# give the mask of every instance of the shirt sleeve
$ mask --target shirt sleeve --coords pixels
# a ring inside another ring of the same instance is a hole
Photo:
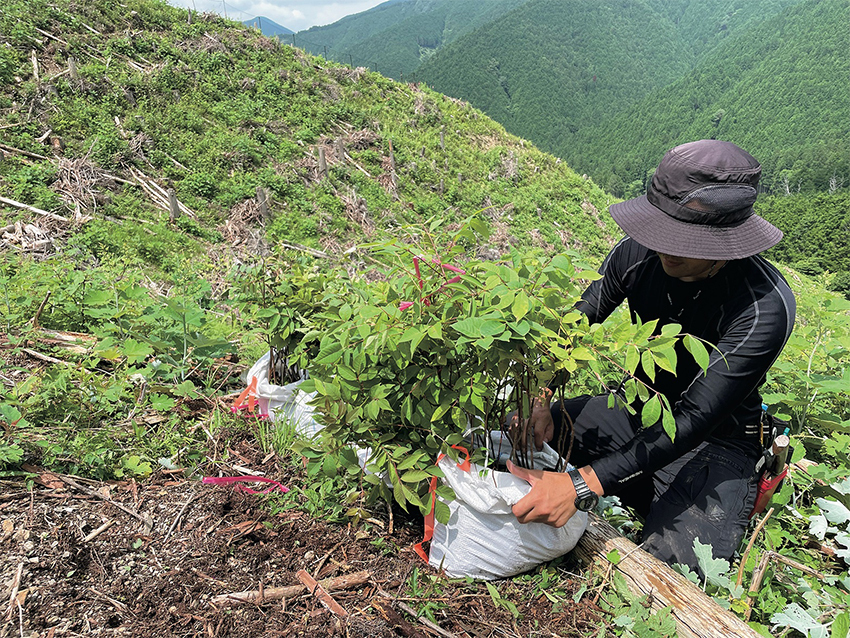
[[[588,317],[590,323],[601,323],[625,300],[627,293],[624,276],[628,266],[629,256],[629,244],[634,243],[625,238],[610,251],[599,270],[602,278],[592,282],[582,295],[581,300],[576,304],[576,308]]]
[[[633,439],[618,451],[591,463],[606,493],[615,493],[622,483],[642,474],[656,471],[688,452],[708,437],[763,382],[766,373],[781,351],[789,336],[794,316],[793,295],[778,294],[755,300],[749,310],[728,324],[710,358],[709,366],[704,375],[701,370],[673,408],[677,434],[672,441],[664,431],[661,422],[639,430]]]

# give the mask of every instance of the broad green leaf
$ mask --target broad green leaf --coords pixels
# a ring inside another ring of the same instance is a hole
[[[440,500],[437,500],[434,506],[435,519],[439,522],[446,525],[449,521],[451,516],[451,511],[448,505],[444,502]]]
[[[659,367],[673,374],[675,374],[677,362],[677,356],[675,351],[672,347],[661,351],[653,352],[653,358],[658,366]]]
[[[519,321],[528,313],[530,306],[529,298],[524,291],[521,291],[516,294],[512,307],[512,312],[516,320]]]
[[[412,421],[413,415],[413,402],[412,395],[408,394],[402,403],[402,415],[407,422]]]
[[[676,323],[671,323],[663,326],[661,332],[661,336],[667,338],[675,337],[677,335],[681,332],[682,326]]]
[[[675,441],[676,431],[676,423],[671,411],[667,410],[662,410],[662,426],[665,432],[669,437],[671,441]]]
[[[127,338],[123,344],[122,349],[123,353],[127,358],[128,363],[133,364],[141,362],[153,353],[153,349],[148,344],[139,342],[131,338]]]
[[[646,403],[643,406],[641,413],[642,427],[648,427],[656,423],[661,415],[662,409],[660,401],[657,395],[653,395],[651,399]]]
[[[424,452],[419,451],[417,452],[409,453],[405,452],[406,456],[400,462],[397,467],[398,470],[407,470],[413,468],[417,463],[420,459],[426,456]]]
[[[655,362],[651,352],[645,349],[641,356],[641,365],[643,370],[650,380],[654,382],[656,373]]]
[[[844,611],[836,616],[832,624],[830,638],[846,638],[850,633],[850,613]]]
[[[658,320],[654,320],[644,324],[639,328],[637,333],[635,337],[635,342],[640,343],[646,341],[653,333],[657,325]]]
[[[570,352],[571,358],[575,360],[586,361],[591,361],[596,359],[596,356],[587,348],[583,346],[579,346],[575,348]]]
[[[709,354],[703,343],[691,335],[684,335],[684,346],[693,357],[697,363],[703,370],[707,369],[709,362]]]
[[[322,466],[322,470],[325,476],[332,477],[336,476],[337,472],[337,463],[335,457],[331,455],[326,455],[323,462]]]
[[[403,481],[409,483],[418,483],[423,480],[430,479],[431,475],[426,472],[422,470],[410,470],[403,473],[400,478]]]
[[[635,373],[640,362],[640,353],[636,346],[632,345],[627,346],[625,365],[626,369],[631,375]]]

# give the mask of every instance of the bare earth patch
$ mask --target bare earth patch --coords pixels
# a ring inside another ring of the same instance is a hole
[[[396,636],[517,637],[582,636],[595,634],[601,619],[591,602],[554,604],[531,582],[496,582],[502,597],[517,604],[519,618],[496,604],[483,583],[439,579],[431,586],[433,572],[410,548],[422,535],[421,517],[376,510],[373,522],[360,528],[316,520],[297,508],[274,513],[264,497],[162,471],[143,482],[99,483],[72,477],[75,486],[48,472],[38,472],[30,490],[23,480],[0,480],[0,638],[19,636],[45,638],[68,636],[146,636],[217,637],[301,636],[392,637]],[[228,594],[300,585],[299,569],[320,580],[367,573],[363,585],[329,593],[347,616],[333,613],[323,605],[318,594],[304,591],[286,598],[255,603],[215,600]],[[275,457],[265,457],[250,439],[228,443],[236,459],[295,489],[309,479],[291,468],[282,467]],[[410,613],[425,606],[432,610],[436,623],[428,627]],[[417,568],[420,586],[427,581],[430,588],[413,597],[408,583]],[[583,583],[577,577],[566,584],[568,597]]]

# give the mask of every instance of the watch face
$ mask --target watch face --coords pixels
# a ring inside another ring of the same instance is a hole
[[[598,502],[598,495],[592,492],[590,494],[576,499],[575,504],[578,510],[586,512],[593,510],[596,506]]]

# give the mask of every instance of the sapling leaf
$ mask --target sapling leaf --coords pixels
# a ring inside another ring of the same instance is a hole
[[[655,369],[655,362],[650,351],[647,350],[642,353],[641,358],[641,365],[644,371],[651,381],[655,381],[656,370]]]
[[[674,442],[677,430],[676,426],[675,419],[672,414],[669,410],[662,410],[662,425],[665,432],[669,437]]]
[[[449,521],[451,515],[451,511],[448,505],[444,502],[440,500],[435,501],[434,511],[435,517],[437,521],[443,524],[447,524]]]
[[[642,427],[648,427],[656,423],[661,414],[662,409],[660,401],[657,395],[653,395],[649,401],[643,405],[641,415]]]
[[[674,337],[681,332],[682,326],[675,323],[670,323],[672,324],[667,324],[662,327],[661,334],[662,336],[667,338]]]
[[[515,296],[511,309],[514,316],[517,321],[521,320],[528,312],[530,308],[529,298],[524,291],[519,291]]]
[[[634,374],[640,362],[640,353],[636,346],[630,344],[627,349],[625,364],[626,369],[630,374]]]

